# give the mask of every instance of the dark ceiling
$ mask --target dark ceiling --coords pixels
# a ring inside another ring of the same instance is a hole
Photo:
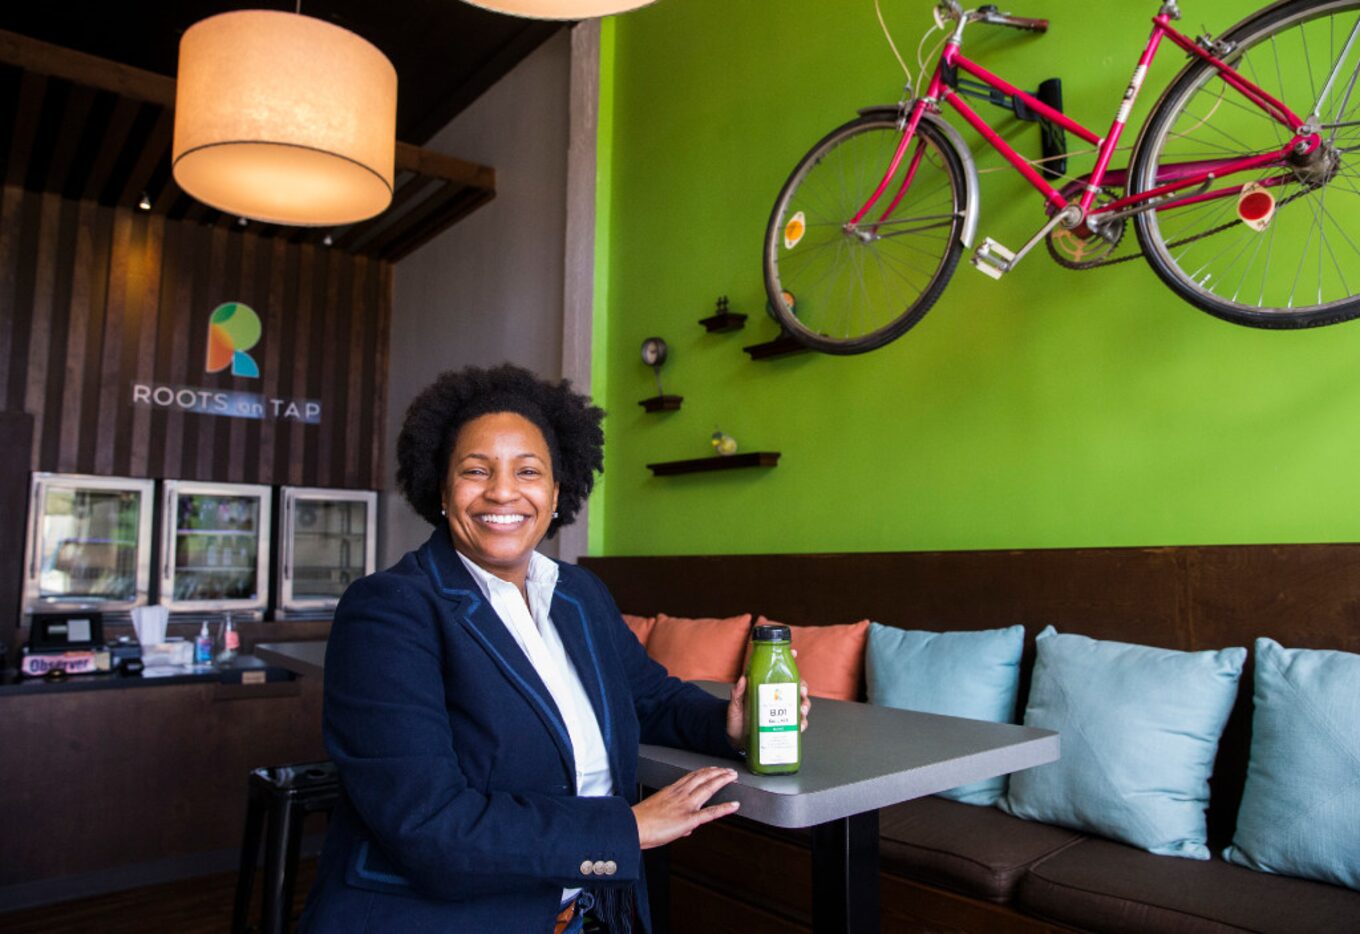
[[[304,0],[301,12],[350,29],[374,44],[392,60],[399,79],[397,137],[404,142],[421,145],[563,25],[559,23],[527,20],[492,13],[456,0]],[[179,38],[190,25],[213,14],[238,9],[296,9],[293,3],[204,0],[152,3],[119,3],[82,0],[60,3],[37,0],[10,0],[0,4],[0,28],[170,77],[175,76]]]

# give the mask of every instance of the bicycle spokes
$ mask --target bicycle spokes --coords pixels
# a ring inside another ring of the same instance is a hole
[[[1236,94],[1210,69],[1203,69],[1172,92],[1152,125],[1138,181],[1142,190],[1208,174],[1205,190],[1169,199],[1140,219],[1140,236],[1153,264],[1164,276],[1184,282],[1196,303],[1222,315],[1289,313],[1347,308],[1360,296],[1360,171],[1355,150],[1360,140],[1360,41],[1360,14],[1355,3],[1337,3],[1305,13],[1243,41],[1227,60],[1244,77],[1302,112],[1322,101],[1318,121],[1295,134],[1273,117]]]
[[[860,225],[852,222],[888,162],[901,135],[891,123],[849,136],[826,150],[808,170],[786,205],[778,270],[781,285],[798,297],[797,319],[809,329],[841,340],[872,332],[894,321],[912,301],[929,287],[959,221],[953,179],[942,156],[921,136],[887,188],[894,193],[890,201],[886,197]]]

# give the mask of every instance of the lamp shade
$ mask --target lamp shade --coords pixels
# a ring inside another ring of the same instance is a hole
[[[394,176],[397,75],[389,60],[373,45],[351,32],[317,19],[285,12],[252,10],[225,13],[200,21],[185,31],[180,46],[173,148],[173,177],[184,191],[216,209],[260,221],[303,226],[332,226],[364,220],[382,212],[391,202]]]
[[[649,5],[655,0],[466,0],[469,4],[498,12],[529,18],[575,20],[617,14]]]

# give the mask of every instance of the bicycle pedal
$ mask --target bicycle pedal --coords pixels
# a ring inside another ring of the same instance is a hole
[[[1016,258],[1016,254],[990,237],[984,239],[972,256],[970,261],[975,268],[993,279],[998,280],[1013,267]]]

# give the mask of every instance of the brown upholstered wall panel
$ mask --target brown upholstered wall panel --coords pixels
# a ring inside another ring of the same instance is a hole
[[[261,237],[228,222],[209,226],[7,186],[0,190],[0,408],[27,411],[35,417],[31,468],[68,472],[376,489],[381,482],[384,397],[392,280],[390,264],[317,246]],[[260,420],[133,405],[133,384],[250,393],[267,400],[315,400],[322,406],[319,425],[274,416],[271,403]],[[219,303],[240,301],[255,309],[263,324],[263,338],[248,351],[261,370],[259,379],[205,371],[209,316]]]
[[[603,577],[623,612],[695,616],[758,612],[794,624],[846,623],[866,617],[904,628],[947,629],[992,628],[1021,622],[1033,634],[1046,624],[1096,637],[1192,650],[1251,644],[1257,636],[1271,636],[1288,645],[1360,651],[1360,543],[1306,545],[1026,550],[819,555],[765,555],[585,558],[582,563]]]

